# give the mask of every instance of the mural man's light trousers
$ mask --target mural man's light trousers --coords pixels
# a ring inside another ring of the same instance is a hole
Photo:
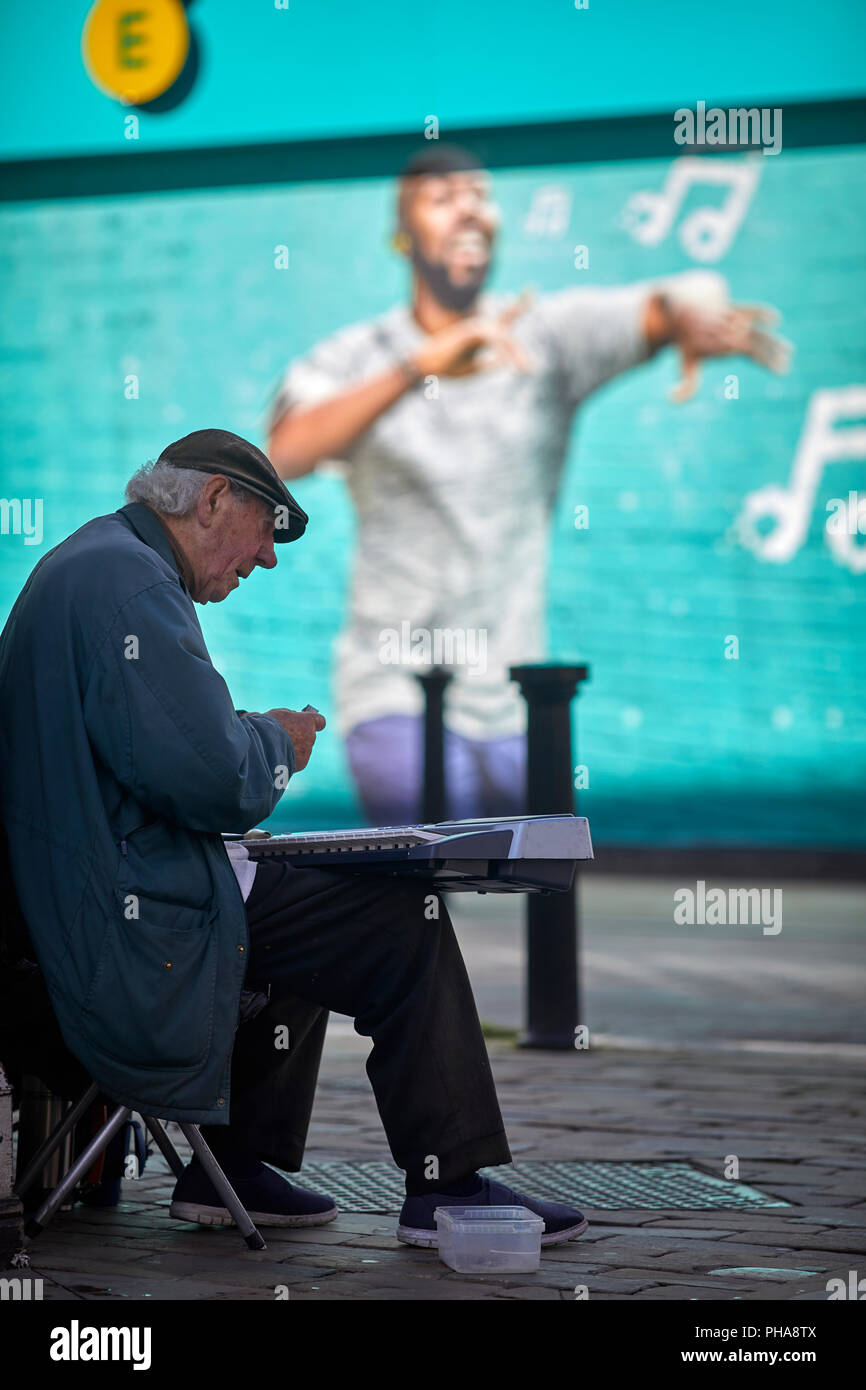
[[[238,1028],[232,1066],[230,1126],[205,1126],[203,1133],[219,1155],[237,1147],[290,1172],[301,1167],[329,1009],[354,1017],[356,1032],[373,1040],[366,1067],[394,1161],[416,1182],[437,1162],[440,1185],[482,1166],[509,1163],[511,1158],[472,990],[447,909],[428,884],[415,881],[303,869],[261,860],[246,904],[251,945],[245,987],[271,990],[268,1007]],[[281,1024],[289,1030],[289,1050],[275,1046]],[[430,918],[431,902],[439,918]]]
[[[346,744],[349,762],[368,825],[417,824],[421,819],[423,776],[423,719],[417,716],[389,715],[361,723],[348,733]],[[525,814],[526,742],[523,734],[487,740],[469,739],[446,728],[444,742],[447,818],[460,819]]]

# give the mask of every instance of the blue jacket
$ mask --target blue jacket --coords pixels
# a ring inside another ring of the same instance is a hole
[[[0,813],[7,832],[12,880],[66,1043],[104,1091],[122,1104],[166,1118],[202,1123],[229,1123],[230,1069],[248,948],[246,909],[219,832],[243,832],[271,814],[296,766],[291,740],[276,720],[265,715],[240,716],[208,654],[192,599],[177,568],[166,532],[155,513],[140,503],[90,521],[40,559],[21,592],[0,637]]]

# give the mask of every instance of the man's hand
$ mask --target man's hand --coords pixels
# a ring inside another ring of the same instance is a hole
[[[326,719],[314,709],[299,711],[282,708],[269,710],[264,713],[278,721],[291,738],[295,754],[295,772],[305,769],[309,761],[317,733],[322,731],[326,726]]]
[[[681,379],[671,392],[671,399],[680,403],[695,395],[699,382],[699,363],[705,358],[733,355],[746,356],[777,373],[788,370],[792,348],[788,340],[764,331],[764,326],[778,323],[779,313],[769,306],[737,305],[730,302],[721,276],[696,274],[680,277],[687,283],[655,296],[648,302],[645,326],[649,340],[654,347],[670,342],[678,348],[681,359]]]
[[[471,315],[448,325],[427,337],[411,356],[412,365],[420,376],[460,376],[477,372],[506,362],[524,371],[531,370],[533,364],[523,349],[510,333],[511,324],[530,306],[532,295],[525,291],[496,316]]]
[[[671,393],[672,399],[680,403],[695,395],[699,380],[699,363],[703,358],[730,355],[746,356],[777,373],[787,371],[792,347],[786,340],[764,331],[761,325],[777,324],[779,316],[775,310],[762,306],[730,305],[722,311],[714,312],[695,307],[683,307],[676,312],[674,319],[674,340],[681,354],[681,380]]]

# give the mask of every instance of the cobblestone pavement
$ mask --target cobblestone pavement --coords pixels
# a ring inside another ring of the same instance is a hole
[[[844,1052],[667,1050],[608,1047],[564,1054],[524,1051],[501,1039],[489,1045],[514,1159],[684,1160],[715,1176],[723,1176],[727,1155],[739,1158],[739,1180],[791,1204],[764,1210],[598,1210],[584,1207],[591,1226],[579,1240],[544,1251],[539,1272],[502,1277],[460,1275],[443,1266],[435,1252],[408,1248],[396,1241],[394,1217],[344,1214],[324,1227],[292,1233],[266,1229],[267,1250],[248,1252],[232,1228],[206,1229],[174,1221],[167,1212],[173,1181],[161,1156],[151,1155],[141,1181],[124,1183],[124,1200],[116,1210],[97,1212],[80,1207],[59,1216],[31,1247],[32,1275],[43,1278],[46,1300],[274,1300],[278,1284],[288,1287],[290,1300],[573,1300],[583,1288],[589,1299],[826,1301],[828,1278],[866,1272],[866,1164],[861,1063]],[[363,1065],[368,1043],[340,1024],[329,1032],[307,1152],[308,1159],[390,1159]]]

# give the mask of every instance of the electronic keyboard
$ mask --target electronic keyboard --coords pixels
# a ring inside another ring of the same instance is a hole
[[[442,889],[484,892],[533,892],[568,891],[572,886],[578,861],[594,858],[587,818],[563,814],[559,815],[464,820],[427,824],[284,834],[253,830],[242,836],[225,834],[222,838],[242,842],[253,860],[277,858],[298,867],[310,867],[330,871],[416,877],[432,881]]]

